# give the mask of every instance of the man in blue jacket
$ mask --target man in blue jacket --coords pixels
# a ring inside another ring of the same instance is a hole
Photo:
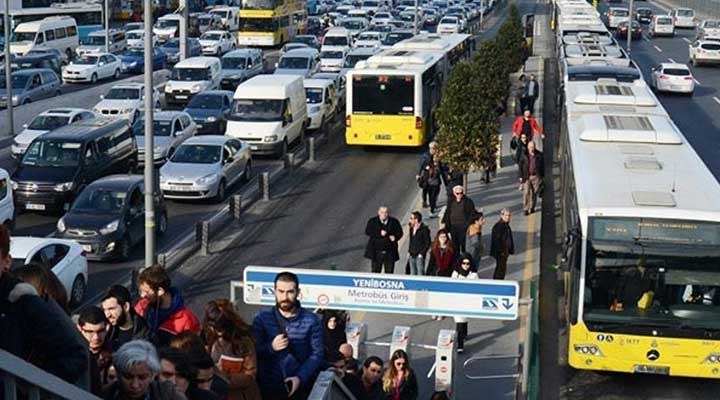
[[[262,309],[253,321],[252,329],[255,340],[258,363],[258,372],[257,377],[263,400],[301,400],[307,398],[324,359],[323,332],[319,319],[314,313],[302,308],[298,300],[300,288],[297,276],[289,272],[281,272],[275,278],[275,286],[276,307]]]

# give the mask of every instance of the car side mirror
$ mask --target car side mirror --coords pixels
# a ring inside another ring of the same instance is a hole
[[[102,94],[100,95],[99,96],[99,97],[101,100],[104,99],[104,95]]]
[[[275,68],[278,68],[279,64],[280,63],[275,63]]]

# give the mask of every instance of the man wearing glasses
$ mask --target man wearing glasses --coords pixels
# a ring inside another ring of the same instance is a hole
[[[493,227],[491,235],[491,244],[490,255],[496,259],[496,267],[493,275],[493,279],[500,280],[504,279],[507,271],[507,262],[509,255],[514,254],[514,242],[512,232],[510,225],[511,214],[508,208],[504,208],[501,212],[501,218]]]
[[[453,186],[453,199],[448,199],[447,208],[442,220],[450,234],[452,241],[459,250],[465,252],[466,236],[466,232],[468,227],[472,221],[472,217],[475,212],[475,205],[473,201],[464,194],[464,188],[460,185]]]

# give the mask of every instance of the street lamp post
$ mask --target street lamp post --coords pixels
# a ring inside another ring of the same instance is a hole
[[[179,31],[179,59],[182,60],[186,59],[188,55],[187,50],[187,42],[188,20],[189,18],[187,2],[186,0],[180,0],[179,5],[181,9],[182,20],[180,24]]]
[[[152,18],[152,0],[144,0],[144,13],[145,17],[144,28],[144,123],[145,148],[144,161],[145,198],[145,267],[153,265],[156,259],[155,248],[155,224],[154,193],[156,189],[157,191],[154,167],[154,148],[152,127],[153,125],[153,111],[154,103],[153,95]]]
[[[413,32],[416,36],[418,33],[418,11],[419,13],[418,6],[418,0],[415,0],[414,5],[414,19]]]
[[[104,0],[104,14],[105,36],[105,52],[109,52],[110,47],[109,46],[109,37],[110,39],[109,31],[110,27],[109,25],[110,15],[109,0]]]
[[[629,57],[631,53],[631,44],[632,32],[633,10],[633,0],[629,0],[629,14],[628,18],[627,35],[627,51]]]
[[[5,0],[4,25],[4,56],[6,88],[6,103],[8,116],[9,132],[10,137],[14,135],[14,120],[12,96],[13,96],[12,87],[12,80],[10,44],[9,37],[10,39],[10,20],[9,16],[10,4],[9,0]]]

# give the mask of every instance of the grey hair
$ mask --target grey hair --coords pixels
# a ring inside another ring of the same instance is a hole
[[[503,208],[500,213],[501,215],[506,213],[511,214],[511,213],[510,209],[506,207],[507,208]]]
[[[153,344],[144,340],[133,340],[122,345],[113,356],[113,364],[119,374],[128,373],[131,368],[139,364],[146,364],[152,372],[154,376],[158,374],[160,370],[160,364],[157,352]]]

